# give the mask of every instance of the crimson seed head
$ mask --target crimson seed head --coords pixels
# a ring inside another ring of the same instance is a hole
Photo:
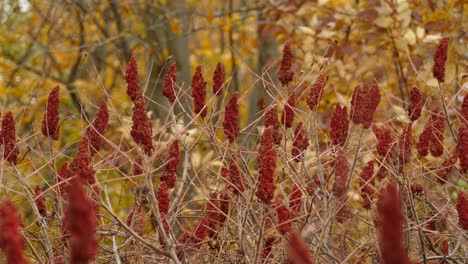
[[[336,197],[341,198],[345,197],[347,192],[347,182],[349,171],[349,166],[345,153],[342,148],[339,148],[336,154],[336,157],[334,161],[335,169],[335,180],[333,186],[333,192]]]
[[[178,168],[179,162],[179,144],[178,140],[176,140],[171,144],[168,155],[166,163],[163,169],[163,172],[161,177],[161,181],[166,183],[168,188],[170,189],[174,187],[175,186],[176,178],[176,173]]]
[[[458,214],[459,224],[463,229],[468,230],[468,192],[461,190],[458,193],[457,205],[456,206]]]
[[[282,201],[279,200],[275,202],[278,224],[277,228],[280,233],[284,235],[290,232],[292,227],[291,216],[289,209]]]
[[[299,214],[301,209],[302,203],[302,196],[303,194],[300,188],[295,184],[294,183],[294,187],[291,192],[289,196],[289,206],[292,211],[297,214]]]
[[[79,144],[77,154],[71,164],[68,173],[69,177],[72,176],[77,176],[84,182],[91,184],[95,184],[95,172],[92,167],[91,160],[89,141],[86,136]]]
[[[137,95],[141,93],[141,91],[138,84],[137,79],[138,72],[137,71],[137,65],[136,61],[134,57],[131,57],[127,66],[127,68],[125,77],[127,84],[127,93],[133,102],[134,101]]]
[[[227,136],[230,143],[233,143],[237,137],[239,133],[238,112],[238,93],[234,93],[231,97],[228,103],[225,108],[225,112],[224,119],[223,123],[224,133]]]
[[[330,136],[334,145],[343,145],[345,142],[348,136],[349,121],[347,112],[347,108],[345,106],[341,107],[340,104],[336,103],[335,106],[330,122]]]
[[[445,123],[444,118],[439,109],[433,111],[430,118],[425,126],[423,131],[416,146],[416,148],[421,156],[427,156],[430,151],[432,156],[437,157],[442,156],[444,148],[443,144]]]
[[[460,109],[461,115],[461,123],[463,123],[468,124],[468,95],[467,93],[464,97],[461,107],[461,111]]]
[[[399,161],[399,168],[400,172],[403,171],[404,165],[410,160],[412,144],[412,123],[408,123],[405,127],[402,132],[402,133],[399,137],[399,151],[398,155]]]
[[[221,63],[218,63],[214,72],[213,79],[213,94],[216,95],[220,95],[222,91],[224,79],[224,71],[222,66]]]
[[[22,221],[15,207],[11,202],[7,201],[0,201],[0,248],[3,252],[6,258],[6,263],[17,264],[26,264],[27,262],[23,255],[25,243],[23,236],[21,235],[20,228],[22,225]]]
[[[283,55],[279,72],[278,73],[278,77],[283,86],[287,86],[292,80],[295,73],[291,71],[293,57],[289,43],[287,43],[283,48]]]
[[[3,117],[1,127],[1,139],[3,146],[3,159],[8,161],[14,164],[17,164],[17,156],[19,155],[19,151],[17,147],[16,140],[15,123],[13,115],[11,112],[7,112]]]
[[[207,218],[207,222],[208,236],[212,238],[216,235],[218,230],[220,226],[220,205],[217,193],[212,193],[208,202],[207,205],[206,213],[204,217]]]
[[[443,38],[440,40],[434,55],[434,64],[432,70],[433,76],[440,82],[438,83],[443,83],[445,79],[445,66],[447,58],[447,54],[448,44],[449,38]]]
[[[267,261],[271,252],[272,248],[276,241],[276,238],[277,237],[269,235],[265,240],[262,251],[261,255],[262,259],[262,262],[260,263],[268,263],[265,261]]]
[[[219,218],[220,226],[223,226],[229,214],[230,198],[228,193],[226,192],[222,192],[220,196],[219,206],[220,206]]]
[[[267,204],[270,204],[273,197],[275,188],[274,181],[274,175],[276,167],[276,152],[273,146],[273,131],[271,127],[265,129],[262,136],[258,153],[259,153],[257,160],[259,165],[259,182],[256,193],[257,197],[261,200]]]
[[[444,145],[443,143],[444,139],[445,121],[443,114],[438,110],[434,112],[433,113],[431,118],[433,121],[431,125],[432,125],[432,132],[433,136],[432,141],[431,141],[429,146],[429,150],[432,156],[436,157],[440,157],[443,153],[444,149]]]
[[[81,186],[82,186],[79,179],[75,178],[71,183],[68,189],[69,203],[67,210],[68,215],[70,216],[69,221],[67,226],[67,230],[70,235],[71,253],[71,263],[88,263],[94,259],[97,252],[97,240],[95,235],[97,224],[93,203],[87,196]]]
[[[142,207],[141,204],[139,206],[135,205],[132,210],[130,214],[127,217],[127,225],[133,228],[137,234],[142,235],[145,233],[145,215],[142,211]]]
[[[423,194],[424,190],[424,189],[420,184],[412,183],[410,186],[410,190],[413,197],[419,196]]]
[[[279,130],[279,123],[278,116],[277,107],[275,104],[275,106],[271,108],[265,113],[264,120],[264,124],[265,128],[270,127],[272,127],[273,138],[275,144],[279,144],[281,142],[282,136]]]
[[[68,168],[68,163],[64,163],[60,168],[57,174],[57,180],[58,188],[59,192],[63,199],[67,199],[67,196],[65,191],[64,190],[66,189],[64,185],[68,185],[69,184],[64,181],[68,178],[69,173]]]
[[[46,216],[47,212],[45,202],[45,197],[42,192],[39,185],[36,185],[34,192],[35,192],[35,204],[41,216]]]
[[[141,145],[144,147],[144,151],[146,155],[150,156],[153,150],[152,141],[152,127],[151,122],[147,114],[147,110],[144,99],[143,95],[139,92],[134,100],[133,115],[132,119],[133,123],[131,131],[131,135],[133,139],[136,143]]]
[[[171,64],[168,71],[165,76],[162,91],[162,93],[173,104],[177,96],[175,87],[176,81],[176,63],[172,63],[174,64]]]
[[[455,165],[455,164],[457,161],[458,157],[455,155],[445,161],[440,169],[438,170],[437,175],[437,179],[440,184],[445,184],[448,180],[452,173],[452,170]]]
[[[296,97],[295,92],[291,92],[288,98],[287,104],[285,104],[282,117],[282,124],[284,124],[287,128],[291,128],[294,120],[294,114],[295,116],[294,110],[296,103]]]
[[[379,126],[375,125],[372,125],[372,130],[377,140],[376,148],[378,153],[380,157],[385,158],[391,150],[392,148],[393,139],[391,131],[387,126],[383,125]]]
[[[86,130],[86,136],[89,140],[90,146],[90,155],[92,156],[101,149],[102,144],[104,140],[103,136],[107,130],[109,117],[108,109],[106,103],[103,101],[101,104],[97,114],[95,118],[91,124]]]
[[[357,124],[362,124],[364,128],[369,128],[372,123],[374,114],[380,101],[380,94],[379,87],[375,84],[368,88],[366,84],[364,87],[357,86],[354,91],[352,96],[351,103],[352,106],[350,116],[353,122]]]
[[[244,181],[242,173],[237,163],[235,158],[233,157],[231,160],[229,168],[229,181],[230,179],[232,185],[231,188],[235,194],[239,195],[240,194],[244,192]]]
[[[367,164],[362,170],[360,176],[360,183],[361,197],[363,198],[364,202],[364,206],[365,208],[369,208],[372,200],[372,196],[374,195],[375,183],[375,178],[373,177],[374,171],[374,161],[372,160],[367,163]]]
[[[458,133],[458,139],[456,148],[457,152],[457,155],[460,161],[460,164],[461,172],[464,173],[468,171],[468,123],[462,123],[460,126]]]
[[[53,140],[58,140],[59,134],[59,128],[58,124],[59,120],[59,87],[58,85],[50,92],[47,103],[46,111],[43,118],[41,130],[44,136],[48,136]]]
[[[396,184],[393,182],[387,185],[381,192],[377,205],[377,218],[378,228],[380,231],[379,245],[382,257],[384,263],[388,264],[393,263],[398,263],[409,264],[410,262],[407,252],[404,245],[404,237],[403,228],[404,216],[402,211],[402,207]]]
[[[422,109],[422,96],[419,87],[415,86],[410,90],[408,110],[407,108],[409,118],[411,121],[415,121],[420,117]]]
[[[302,160],[304,155],[304,153],[309,145],[309,139],[306,132],[304,131],[302,122],[296,126],[296,127],[294,131],[294,138],[292,148],[292,155],[295,161],[298,162]]]
[[[314,262],[309,250],[309,247],[302,238],[299,233],[295,232],[291,232],[288,242],[287,253],[288,259],[288,263],[293,264],[313,264]]]
[[[201,67],[200,65],[196,67],[196,70],[193,76],[192,81],[191,88],[192,86],[192,96],[193,100],[194,112],[195,114],[199,114],[203,119],[207,114],[207,108],[205,107],[206,87],[207,83],[204,79],[201,71]]]
[[[139,175],[143,174],[143,160],[141,156],[139,154],[135,159],[135,161],[133,165],[133,175]]]
[[[324,87],[328,79],[328,77],[323,74],[320,74],[317,78],[312,88],[311,89],[306,102],[307,102],[308,105],[310,110],[314,112],[317,107],[319,102],[320,102],[323,92]]]
[[[170,200],[168,192],[168,187],[165,182],[161,182],[159,186],[158,192],[157,195],[158,204],[159,212],[162,216],[165,216],[168,212]]]

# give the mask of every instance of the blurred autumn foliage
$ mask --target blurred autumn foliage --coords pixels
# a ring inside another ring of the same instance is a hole
[[[0,0],[0,83],[2,128],[0,133],[2,156],[0,175],[0,263],[287,263],[463,263],[468,258],[467,247],[468,94],[468,3],[460,0],[353,0],[287,0],[281,1],[225,0],[108,0],[39,1],[35,0]]]

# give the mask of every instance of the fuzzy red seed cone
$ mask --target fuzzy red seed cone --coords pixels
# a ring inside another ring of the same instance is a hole
[[[402,172],[405,164],[410,160],[412,145],[412,123],[408,123],[405,127],[399,137],[399,151],[398,155],[399,163],[399,168],[400,172]]]
[[[59,136],[59,106],[60,102],[59,95],[59,86],[57,86],[49,93],[46,109],[42,123],[41,132],[42,130],[43,135],[49,137],[53,140],[58,140]]]
[[[468,124],[461,123],[458,133],[458,137],[456,149],[457,151],[457,155],[460,161],[460,168],[462,173],[466,173],[468,170]]]
[[[289,128],[291,128],[293,123],[295,114],[294,110],[296,105],[296,96],[295,92],[291,92],[288,98],[287,104],[285,104],[283,111],[281,123],[286,127]]]
[[[135,159],[133,166],[133,175],[142,175],[143,173],[143,160],[141,156],[139,154]]]
[[[404,218],[401,201],[396,184],[393,182],[387,185],[381,192],[377,205],[377,218],[378,228],[380,231],[379,245],[383,263],[388,264],[398,263],[409,264],[410,262],[404,243],[404,234],[403,230]]]
[[[140,93],[136,95],[134,102],[133,113],[132,119],[133,123],[131,131],[131,136],[136,143],[142,145],[144,149],[145,154],[149,156],[152,155],[153,150],[152,139],[152,125],[150,120],[147,114],[147,110],[144,99],[143,95]]]
[[[8,161],[16,165],[19,152],[16,142],[16,136],[15,123],[13,115],[11,112],[7,112],[3,117],[1,127],[1,139],[3,146],[3,159]]]
[[[413,197],[421,196],[423,194],[424,190],[423,186],[419,185],[421,184],[412,183],[410,186],[410,190]]]
[[[219,219],[220,227],[222,227],[228,218],[229,214],[230,201],[230,197],[228,193],[226,192],[222,192],[220,196],[219,207],[220,205]]]
[[[227,137],[229,141],[230,144],[234,143],[239,133],[240,128],[239,127],[238,117],[239,113],[238,100],[238,93],[234,93],[231,97],[228,103],[225,108],[225,112],[223,124],[224,133]]]
[[[223,85],[225,76],[223,68],[221,64],[222,63],[218,63],[214,72],[213,77],[213,94],[217,96],[220,95],[223,89]]]
[[[335,180],[333,186],[333,192],[336,197],[341,198],[345,197],[347,192],[347,182],[349,171],[349,164],[346,158],[345,152],[341,148],[336,152],[336,157],[334,161],[335,171]]]
[[[161,177],[161,181],[166,183],[168,188],[170,189],[174,188],[176,181],[176,174],[179,164],[180,159],[179,154],[180,156],[179,149],[179,144],[178,140],[175,140],[170,146],[165,166],[163,167],[163,171]]]
[[[283,56],[281,62],[280,69],[278,73],[278,78],[284,87],[285,86],[286,86],[293,80],[294,74],[291,69],[292,67],[292,63],[293,57],[290,45],[287,42],[283,48]]]
[[[337,222],[341,224],[345,223],[350,220],[352,219],[353,215],[352,211],[345,205],[343,205],[336,214],[336,218]]]
[[[372,160],[367,163],[367,164],[362,170],[360,174],[360,186],[361,196],[364,202],[364,206],[365,208],[369,208],[372,201],[372,198],[374,194],[375,184],[375,178],[373,177],[374,173],[374,161]]]
[[[22,226],[22,221],[20,216],[15,206],[11,202],[7,201],[0,201],[0,250],[3,251],[7,264],[26,264],[27,262],[23,254],[25,243],[24,239],[20,231],[20,227]]]
[[[304,153],[307,149],[309,145],[309,139],[306,132],[304,131],[302,122],[296,126],[296,127],[294,131],[294,136],[292,148],[292,154],[294,161],[299,162],[303,159],[304,155]]]
[[[430,120],[429,120],[419,138],[418,142],[416,144],[416,149],[418,152],[418,154],[424,157],[428,155],[429,153],[429,145],[433,138],[432,127],[430,124]]]
[[[161,221],[163,229],[166,236],[167,237],[171,236],[170,235],[170,228],[166,218],[164,216]],[[167,247],[164,241],[163,236],[160,231],[159,238],[159,242],[163,249],[166,249]]]
[[[64,181],[69,177],[68,163],[64,163],[60,168],[57,174],[57,178],[58,190],[59,193],[63,199],[67,199],[67,195],[65,190],[66,190],[68,183]]]
[[[445,122],[444,115],[439,111],[437,111],[433,113],[433,117],[431,118],[433,121],[431,125],[432,125],[432,132],[433,136],[432,141],[431,141],[429,146],[429,150],[432,156],[436,157],[440,157],[443,154],[444,150],[444,142],[443,144],[444,138]]]
[[[449,38],[443,38],[440,40],[434,55],[434,64],[432,69],[433,77],[437,79],[439,83],[443,83],[445,79],[445,66],[447,58],[447,53]]]
[[[276,209],[278,224],[277,228],[280,233],[284,235],[290,232],[292,227],[291,214],[288,207],[283,202],[278,200],[274,203],[276,207]]]
[[[372,125],[372,130],[375,136],[376,136],[377,142],[376,146],[377,152],[380,156],[382,158],[383,158],[387,157],[389,153],[392,149],[393,140],[394,140],[390,129],[387,126],[383,125],[380,126],[376,125]]]
[[[272,131],[274,140],[274,143],[278,145],[281,142],[282,136],[279,130],[280,122],[279,124],[277,107],[276,105],[265,112],[264,123],[265,128],[270,127],[272,127]]]
[[[317,78],[313,86],[310,91],[307,99],[306,102],[309,107],[310,111],[315,111],[322,97],[324,87],[328,79],[328,76],[323,75],[325,74],[320,74]]]
[[[96,255],[98,245],[95,232],[96,232],[97,222],[95,212],[93,209],[93,203],[87,196],[81,186],[82,186],[79,179],[75,178],[71,183],[68,189],[69,203],[67,210],[68,215],[70,216],[69,221],[67,226],[67,230],[70,235],[70,244],[71,250],[70,259],[70,263],[88,263],[94,259]]]
[[[127,225],[131,227],[136,233],[140,235],[144,235],[146,227],[145,226],[145,215],[142,211],[142,208],[141,203],[139,206],[135,205],[131,212],[127,217]]]
[[[268,263],[265,261],[267,261],[273,248],[273,244],[274,245],[276,241],[276,237],[271,235],[266,238],[263,246],[261,255],[262,261],[261,263]]]
[[[42,192],[39,185],[36,185],[35,190],[34,188],[35,198],[35,204],[41,216],[45,216],[47,215],[47,211],[45,203],[45,197]]]
[[[442,156],[444,149],[443,142],[444,138],[445,122],[442,113],[438,110],[433,111],[430,118],[425,126],[423,131],[416,146],[418,153],[422,156],[427,156],[430,151],[432,156],[437,157]]]
[[[295,184],[294,183],[294,187],[291,192],[289,196],[289,206],[292,212],[296,214],[300,214],[301,209],[302,205],[302,196],[303,194],[300,188]]]
[[[274,175],[276,167],[276,151],[273,147],[273,131],[271,127],[265,129],[262,136],[258,153],[259,153],[257,158],[259,166],[259,183],[257,188],[256,195],[260,200],[267,204],[270,204],[272,199],[273,199],[275,187],[274,182]]]
[[[295,232],[292,232],[289,237],[288,242],[287,250],[288,262],[290,264],[314,264],[313,258],[310,252],[309,246],[307,245],[299,233]]]
[[[243,175],[239,166],[237,163],[236,159],[233,157],[231,160],[229,168],[229,180],[231,181],[231,185],[230,189],[234,192],[234,194],[238,195],[244,192],[245,189]]]
[[[130,100],[134,101],[137,95],[141,93],[137,80],[138,76],[137,65],[136,61],[134,57],[131,57],[127,66],[125,77],[125,78],[127,85],[127,95],[132,99]]]
[[[77,154],[73,160],[69,168],[68,172],[68,176],[77,176],[84,182],[91,184],[95,184],[95,172],[92,167],[91,160],[89,140],[86,136],[80,143],[78,147]]]
[[[411,121],[416,121],[420,117],[422,109],[422,95],[420,90],[419,87],[415,86],[410,90],[409,101],[409,103],[407,111],[408,111],[408,116]]]
[[[157,197],[159,212],[161,216],[165,216],[168,212],[169,209],[170,199],[168,192],[168,187],[165,182],[161,182],[158,189]]]
[[[206,88],[207,82],[204,80],[201,69],[200,65],[196,67],[196,70],[193,76],[191,85],[194,111],[195,114],[199,114],[203,119],[207,114],[207,109],[205,106]]]
[[[458,222],[460,226],[461,227],[466,230],[468,230],[468,192],[460,190],[458,193],[458,196],[456,208],[458,213],[458,217],[459,221]]]
[[[164,78],[163,86],[162,91],[163,96],[165,96],[171,102],[169,103],[174,103],[177,97],[176,88],[176,63],[172,63],[174,64],[171,64]]]
[[[335,106],[330,122],[330,136],[332,140],[333,145],[342,145],[345,143],[348,136],[349,122],[347,111],[347,109],[345,106],[341,107],[340,104],[336,103]]]
[[[437,179],[440,184],[445,184],[448,180],[450,177],[452,173],[452,169],[454,168],[455,164],[457,161],[458,157],[455,155],[446,160],[442,165],[437,172]]]
[[[461,107],[460,113],[461,115],[461,124],[468,124],[468,95],[467,93],[464,97]]]
[[[207,226],[208,232],[207,232],[209,237],[212,238],[216,235],[219,230],[220,224],[220,204],[217,193],[212,193],[208,202],[206,211],[205,218],[207,218]]]
[[[373,120],[373,116],[377,108],[381,98],[379,89],[378,85],[374,84],[370,88],[366,86],[362,87],[358,86],[354,90],[351,101],[351,106],[352,104],[350,115],[352,121],[357,124],[362,124],[364,128],[368,129],[371,125]]]
[[[104,141],[104,135],[107,130],[108,126],[109,116],[108,109],[104,100],[100,106],[95,118],[91,124],[86,130],[86,136],[89,140],[90,146],[90,155],[93,156],[100,150]]]

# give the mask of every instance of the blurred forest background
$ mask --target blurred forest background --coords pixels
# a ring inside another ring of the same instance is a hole
[[[447,71],[450,89],[459,90],[467,67],[467,4],[460,0],[423,0],[353,1],[337,0],[331,1],[281,0],[261,1],[239,0],[179,0],[144,1],[140,0],[110,1],[80,0],[61,1],[1,0],[0,7],[0,87],[2,109],[16,109],[26,125],[39,121],[48,92],[56,84],[63,86],[68,94],[62,99],[67,105],[63,112],[68,118],[80,120],[79,116],[95,112],[102,98],[112,99],[114,111],[129,110],[131,104],[125,97],[124,69],[130,57],[135,56],[139,65],[140,79],[150,102],[153,118],[165,117],[168,113],[159,105],[168,103],[162,99],[161,88],[162,78],[171,62],[177,62],[177,83],[188,88],[194,68],[202,64],[204,75],[211,76],[217,62],[223,63],[229,82],[229,90],[249,94],[248,99],[241,102],[241,115],[243,124],[256,118],[261,102],[272,100],[266,92],[269,84],[277,83],[276,74],[282,46],[289,41],[296,59],[293,66],[297,76],[294,87],[306,86],[317,77],[307,72],[314,63],[329,60],[326,71],[332,84],[324,96],[337,92],[338,96],[350,93],[357,83],[370,79],[378,81],[384,89],[399,98],[387,98],[400,106],[412,85],[417,84],[424,90],[437,85],[430,75],[433,48],[441,37],[451,37],[450,56]],[[63,127],[65,135],[76,136],[74,125]],[[37,127],[25,125],[22,129]],[[206,77],[210,86],[211,77]]]

